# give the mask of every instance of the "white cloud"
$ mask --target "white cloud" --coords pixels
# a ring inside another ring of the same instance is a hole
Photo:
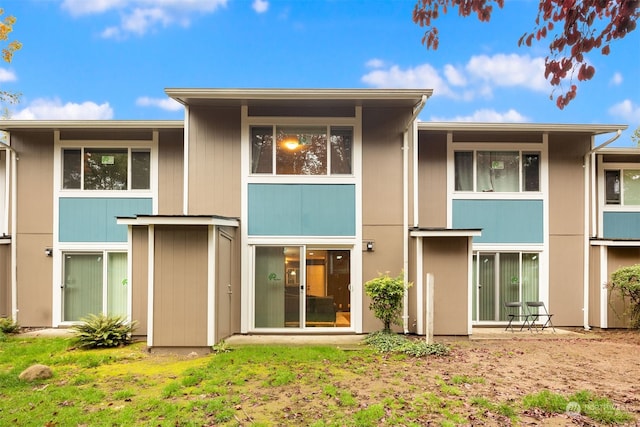
[[[11,118],[18,120],[108,120],[113,118],[113,111],[108,102],[101,104],[97,104],[90,101],[79,103],[68,102],[64,104],[58,99],[37,99],[32,102],[27,107],[12,114]]]
[[[157,98],[143,97],[139,97],[136,101],[136,105],[141,106],[150,106],[157,107],[164,110],[171,111],[178,111],[183,109],[183,105],[171,98]]]
[[[268,10],[269,6],[269,2],[265,0],[254,0],[252,4],[252,7],[256,13],[264,13]]]
[[[365,63],[366,68],[382,68],[385,66],[385,62],[381,59],[376,58],[372,58]]]
[[[527,55],[520,55],[512,54],[508,55],[502,54],[498,54],[490,57],[485,55],[473,56],[466,65],[466,69],[470,76],[494,86],[519,87],[524,87],[536,91],[549,91],[550,87],[544,76],[545,67],[543,57],[531,58]]]
[[[490,57],[485,55],[472,56],[465,66],[455,66],[451,64],[445,64],[441,71],[428,64],[424,64],[403,69],[396,65],[386,66],[381,59],[373,59],[364,64],[368,67],[376,65],[376,69],[365,74],[362,78],[363,82],[373,87],[418,88],[430,88],[434,90],[434,96],[443,96],[455,99],[469,101],[479,97],[492,97],[495,87],[507,87],[524,88],[535,91],[549,91],[550,87],[544,78],[544,58],[531,58],[527,56],[498,54]]]
[[[17,77],[13,71],[10,71],[3,68],[0,68],[0,82],[4,83],[5,82],[9,82],[16,81]]]
[[[101,36],[105,38],[123,38],[130,34],[143,35],[160,26],[165,27],[173,25],[180,25],[184,27],[188,27],[194,15],[214,12],[218,9],[227,5],[228,0],[90,0],[64,0],[61,7],[74,17],[117,11],[121,19],[119,25],[112,25],[101,31]],[[265,0],[256,0],[260,7],[264,7]]]
[[[452,118],[444,118],[433,116],[429,119],[432,121],[443,122],[480,122],[503,123],[522,123],[529,122],[530,119],[516,111],[512,109],[505,112],[499,112],[489,109],[482,109],[474,112],[473,114],[465,116],[456,116]]]
[[[616,86],[617,86],[623,83],[623,77],[621,73],[619,72],[615,72],[610,81],[610,84]]]
[[[640,124],[640,105],[636,104],[627,98],[626,100],[614,105],[609,109],[609,113],[614,116],[616,116],[628,122],[635,124]]]

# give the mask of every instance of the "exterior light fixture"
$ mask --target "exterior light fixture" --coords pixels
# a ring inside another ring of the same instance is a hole
[[[52,248],[45,248],[45,256],[49,257],[52,256],[52,252],[53,254]]]

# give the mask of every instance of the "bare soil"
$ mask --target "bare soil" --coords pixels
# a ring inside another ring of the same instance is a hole
[[[542,335],[517,333],[507,339],[495,339],[449,342],[452,348],[451,356],[415,361],[417,374],[408,372],[404,380],[405,384],[412,384],[430,378],[441,377],[444,381],[455,375],[483,378],[484,382],[470,384],[474,394],[495,402],[521,401],[524,396],[546,390],[568,396],[582,390],[588,390],[600,397],[609,398],[616,408],[630,413],[640,421],[640,331],[598,331],[594,332],[578,332],[572,335]],[[594,425],[593,421],[565,414],[546,414],[540,411],[528,411],[520,418],[523,425]],[[507,420],[496,415],[493,419],[496,425],[508,424]],[[490,413],[488,417],[475,424],[470,416],[470,424],[484,425],[492,418]]]

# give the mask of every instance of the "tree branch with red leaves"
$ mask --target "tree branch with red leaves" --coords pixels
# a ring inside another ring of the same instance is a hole
[[[535,25],[532,31],[524,33],[518,42],[518,46],[531,46],[534,40],[539,41],[548,37],[552,39],[549,45],[549,54],[545,59],[545,77],[554,88],[550,98],[558,87],[562,91],[556,98],[556,106],[562,110],[577,96],[577,87],[574,78],[580,82],[592,79],[595,74],[595,68],[586,60],[586,55],[595,49],[603,55],[608,55],[611,49],[610,45],[614,40],[621,39],[636,29],[636,24],[640,14],[640,0],[540,0]],[[441,14],[446,14],[451,9],[458,9],[459,16],[466,17],[475,14],[481,22],[489,22],[495,7],[504,8],[504,0],[418,0],[413,11],[413,22],[427,28],[421,41],[427,49],[438,50],[440,40],[438,29],[433,23]],[[569,79],[569,88],[565,90],[563,83]],[[560,24],[559,29],[555,31],[555,23]]]

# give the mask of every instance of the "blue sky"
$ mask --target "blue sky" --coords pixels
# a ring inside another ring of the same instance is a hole
[[[183,119],[182,107],[167,98],[163,89],[192,87],[223,88],[427,88],[435,90],[419,118],[424,121],[447,121],[629,124],[629,128],[615,145],[632,145],[630,135],[640,124],[640,29],[613,45],[609,56],[589,55],[589,61],[597,68],[594,80],[580,84],[577,98],[561,112],[549,98],[553,88],[544,80],[543,67],[549,41],[520,49],[516,42],[524,32],[532,29],[537,9],[537,0],[507,0],[504,9],[496,11],[490,23],[481,23],[475,18],[462,19],[453,12],[438,19],[441,39],[438,51],[428,51],[420,44],[424,30],[410,21],[414,1],[284,0],[4,0],[0,6],[17,20],[12,36],[24,44],[11,64],[0,63],[0,89],[22,92],[22,102],[13,108],[14,119]]]

